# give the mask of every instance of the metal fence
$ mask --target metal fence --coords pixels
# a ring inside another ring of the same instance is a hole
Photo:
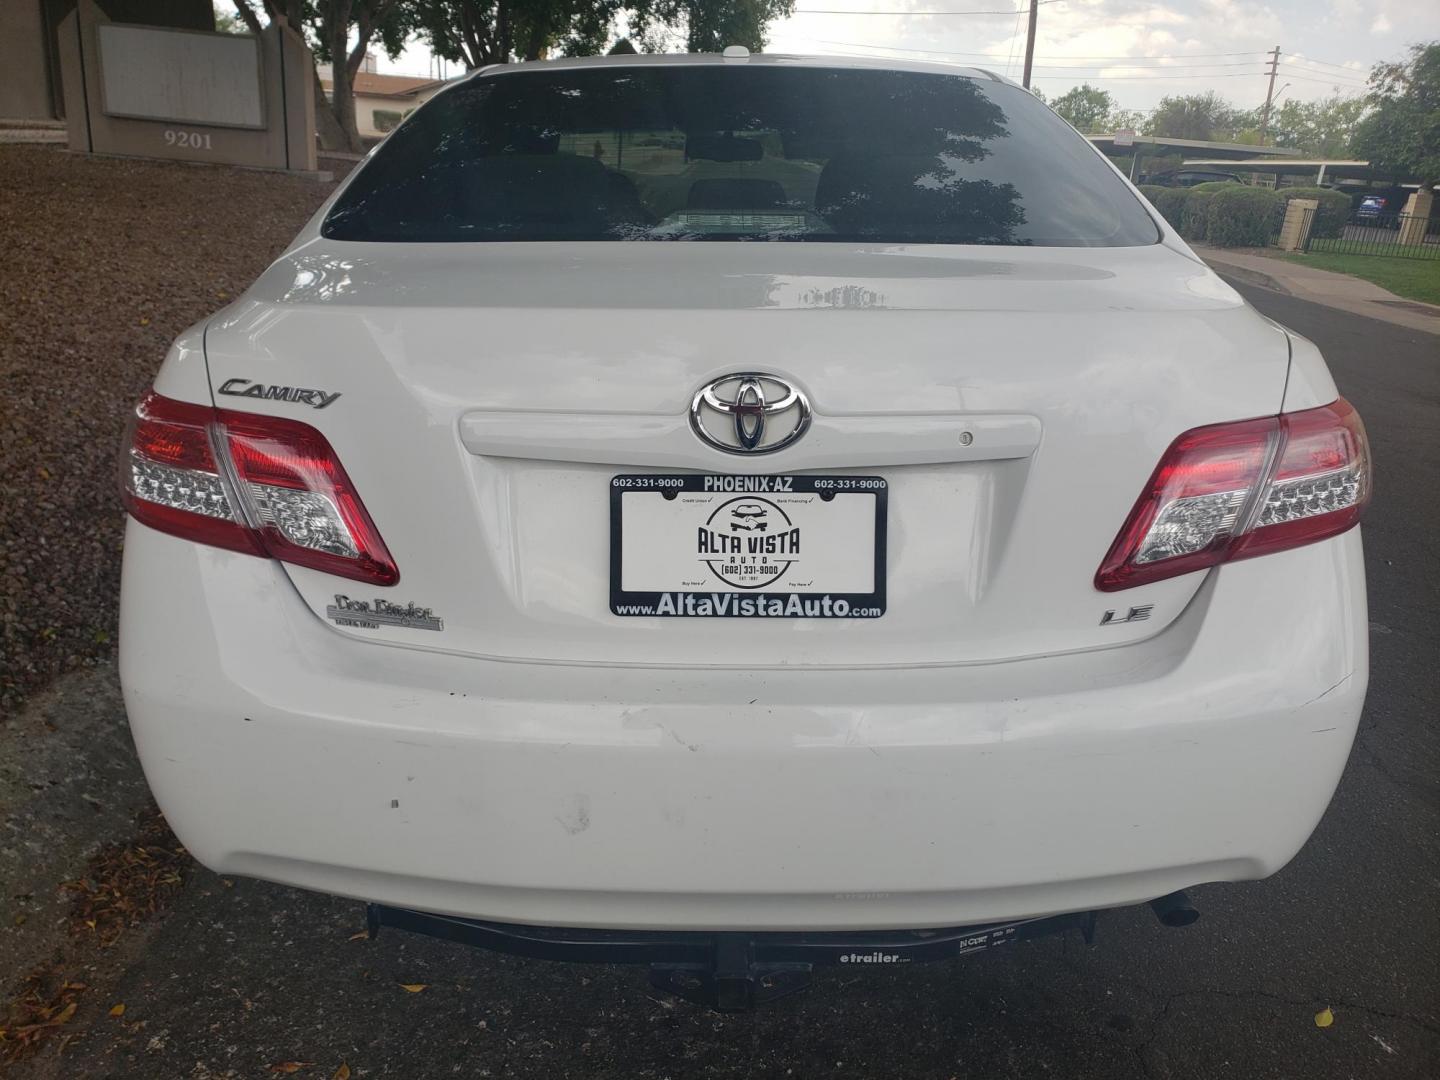
[[[1440,260],[1440,219],[1426,220],[1405,214],[1367,214],[1353,211],[1338,229],[1324,227],[1324,218],[1315,221],[1315,210],[1306,211],[1301,234],[1305,239],[1303,250],[1308,253],[1324,253],[1381,256]]]

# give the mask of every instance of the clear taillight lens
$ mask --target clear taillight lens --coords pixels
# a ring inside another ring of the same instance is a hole
[[[398,569],[328,441],[316,429],[293,420],[199,406],[168,399],[152,392],[141,401],[130,424],[122,461],[122,491],[128,511],[141,523],[194,541],[268,557],[375,584],[390,585],[398,581]]]
[[[1272,417],[1193,429],[1176,438],[1150,479],[1096,575],[1097,589],[1114,591],[1200,569],[1233,559],[1250,557],[1313,542],[1343,532],[1357,523],[1371,492],[1371,465],[1364,429],[1353,407],[1343,398],[1326,407]]]

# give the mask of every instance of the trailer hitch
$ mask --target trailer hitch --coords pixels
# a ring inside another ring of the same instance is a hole
[[[479,921],[372,904],[366,906],[371,938],[386,926],[509,954],[571,962],[648,965],[651,985],[667,993],[717,1011],[745,1011],[808,987],[815,967],[840,966],[865,969],[954,959],[1018,941],[1078,929],[1087,944],[1093,942],[1097,913],[1083,912],[1000,924],[916,930],[801,932],[756,932],[628,931],[539,927]]]
[[[718,933],[714,935],[714,955],[711,964],[651,964],[649,973],[650,983],[657,989],[688,1001],[723,1012],[742,1012],[807,988],[810,983],[813,964],[800,962],[761,962],[756,960],[752,936],[740,933]]]

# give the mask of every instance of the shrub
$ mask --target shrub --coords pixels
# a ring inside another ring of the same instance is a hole
[[[387,110],[375,109],[373,113],[373,124],[376,130],[382,133],[386,133],[397,127],[403,118],[403,113],[397,110]]]
[[[1211,192],[1245,185],[1240,185],[1233,181],[1212,181],[1195,185],[1189,190],[1203,192]]]
[[[1171,226],[1178,230],[1181,225],[1183,208],[1190,195],[1189,189],[1181,188],[1163,188],[1160,192],[1152,201],[1156,208]]]
[[[1351,201],[1349,196],[1341,192],[1326,188],[1312,187],[1289,187],[1278,189],[1277,193],[1286,206],[1292,198],[1315,198],[1320,204],[1311,227],[1311,236],[1317,238],[1336,238],[1340,236],[1351,211]]]
[[[1277,233],[1283,216],[1284,201],[1275,192],[1268,189],[1235,184],[1231,190],[1222,190],[1209,194],[1209,210],[1206,237],[1209,243],[1219,247],[1255,247],[1269,245]]]
[[[1203,190],[1203,184],[1190,189],[1189,197],[1182,206],[1179,231],[1185,239],[1195,241],[1205,241],[1208,235],[1208,213],[1214,192]]]
[[[1160,185],[1146,184],[1139,185],[1138,189],[1152,204],[1156,203],[1159,196],[1170,189],[1164,187]]]

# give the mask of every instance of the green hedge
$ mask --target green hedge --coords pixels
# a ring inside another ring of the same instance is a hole
[[[1192,186],[1189,190],[1200,192],[1211,192],[1239,186],[1243,186],[1234,181],[1211,181]]]
[[[1269,245],[1277,234],[1283,217],[1285,200],[1269,189],[1236,184],[1232,190],[1221,190],[1210,194],[1206,240],[1217,247],[1256,247]]]
[[[1190,195],[1189,189],[1181,188],[1162,188],[1151,200],[1156,208],[1171,226],[1178,230],[1181,224],[1183,208]]]
[[[1161,193],[1172,190],[1160,185],[1145,184],[1147,185],[1139,185],[1138,190],[1154,204]]]
[[[1203,190],[1204,184],[1189,189],[1189,195],[1182,205],[1178,230],[1185,239],[1195,241],[1205,241],[1208,237],[1208,214],[1214,191]]]
[[[1293,198],[1312,198],[1318,200],[1320,205],[1311,227],[1311,238],[1339,238],[1351,211],[1351,201],[1349,196],[1341,192],[1326,188],[1314,187],[1287,187],[1278,189],[1277,194],[1286,205]]]

